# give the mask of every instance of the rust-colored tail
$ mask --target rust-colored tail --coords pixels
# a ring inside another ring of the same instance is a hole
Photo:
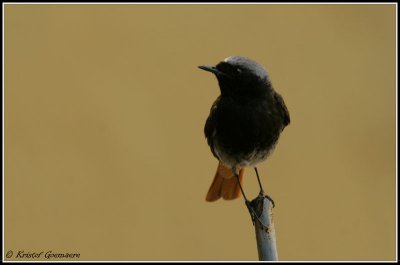
[[[236,178],[232,171],[220,162],[217,169],[214,179],[210,187],[206,197],[206,201],[212,202],[217,200],[221,197],[226,200],[231,200],[240,197],[240,188]],[[244,170],[243,168],[239,170],[239,181],[242,182]]]

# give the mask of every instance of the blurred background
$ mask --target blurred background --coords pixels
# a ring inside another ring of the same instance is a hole
[[[204,5],[54,5],[6,4],[4,8],[5,102],[4,251],[80,253],[80,260],[258,260],[255,233],[243,199],[206,203],[205,196],[218,165],[204,138],[203,128],[211,106],[219,93],[216,78],[196,68],[200,64],[215,64],[231,55],[242,55],[254,59],[266,67],[277,91],[282,94],[291,114],[292,123],[284,131],[273,155],[258,167],[267,193],[275,199],[274,219],[280,260],[396,260],[396,6],[392,4],[374,5]],[[258,188],[254,170],[247,170],[243,186],[251,199],[257,196]]]

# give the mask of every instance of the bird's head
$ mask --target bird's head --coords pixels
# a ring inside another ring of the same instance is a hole
[[[239,56],[231,56],[222,61],[215,66],[199,66],[200,69],[214,73],[220,84],[221,94],[225,95],[252,96],[252,95],[257,96],[268,92],[271,86],[268,74],[265,69],[261,65],[254,61],[245,57]]]

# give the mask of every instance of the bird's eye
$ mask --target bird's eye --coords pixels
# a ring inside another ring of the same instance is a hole
[[[242,69],[239,67],[229,64],[225,62],[220,62],[216,67],[219,71],[227,75],[227,76],[231,76],[231,77],[239,75],[242,73]]]

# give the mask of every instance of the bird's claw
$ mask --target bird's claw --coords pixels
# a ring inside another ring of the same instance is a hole
[[[247,207],[251,217],[253,225],[255,225],[255,217],[256,219],[255,215],[254,210],[251,205],[250,202],[251,201],[246,200],[245,203]]]
[[[270,196],[265,194],[264,196],[271,202],[273,209],[275,206],[274,200],[270,197]]]

